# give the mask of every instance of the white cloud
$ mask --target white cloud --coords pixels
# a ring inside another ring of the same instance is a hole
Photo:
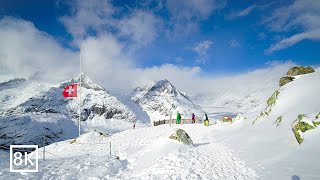
[[[229,42],[229,46],[233,48],[240,47],[240,43],[236,40],[235,39],[231,39]]]
[[[159,29],[161,29],[162,25],[160,20],[158,19],[152,14],[148,12],[138,10],[133,12],[130,16],[119,21],[118,25],[117,25],[120,31],[120,35],[132,40],[134,44],[140,44],[143,46],[149,44],[156,39],[158,30]]]
[[[167,32],[168,36],[172,38],[182,37],[191,33],[198,31],[199,27],[198,22],[209,18],[215,10],[221,9],[226,6],[226,1],[212,0],[187,0],[189,1],[181,0],[167,0],[165,5],[170,14],[169,30]]]
[[[38,80],[49,81],[57,83],[78,75],[79,73],[79,52],[73,52],[63,47],[49,35],[39,30],[30,22],[23,20],[11,18],[5,18],[0,20],[0,75],[6,75],[10,74],[14,76],[23,77],[31,77]],[[178,82],[186,82],[202,70],[198,67],[190,67],[178,66],[170,64],[166,64],[158,66],[142,68],[137,68],[135,62],[126,51],[118,39],[110,34],[101,34],[97,37],[88,37],[83,42],[82,55],[83,71],[96,81],[108,89],[131,89],[136,83],[145,80],[158,80],[166,78]]]
[[[212,11],[216,9],[220,9],[223,5],[219,4],[215,1],[209,0],[192,0],[188,1],[180,0],[168,0],[166,5],[173,18],[178,20],[182,20],[186,19],[189,20],[193,18],[199,19],[202,20],[207,18],[211,15]]]
[[[227,19],[235,19],[235,18],[247,16],[249,14],[257,8],[257,5],[253,4],[255,5],[252,5],[238,12],[231,13],[228,17],[227,15]]]
[[[282,32],[299,31],[295,34],[282,40],[277,43],[271,45],[265,52],[270,53],[289,47],[303,40],[309,39],[310,40],[319,40],[320,32],[320,10],[319,12],[320,6],[320,1],[308,0],[296,0],[291,5],[277,9],[273,12],[272,16],[266,19],[264,23],[266,23],[273,31]]]
[[[264,65],[266,66],[256,69],[250,71],[237,74],[232,74],[220,76],[216,74],[217,75],[210,75],[205,77],[197,76],[191,78],[187,84],[182,84],[177,82],[177,87],[188,93],[192,95],[198,94],[213,95],[219,98],[220,93],[227,92],[229,95],[234,94],[243,97],[257,91],[271,90],[267,87],[277,87],[279,79],[286,74],[289,68],[296,65],[296,64],[291,61],[270,61]],[[206,87],[204,88],[198,88],[200,87]],[[192,84],[192,86],[189,85]]]
[[[197,63],[204,63],[206,62],[208,57],[207,52],[213,43],[213,41],[206,40],[201,42],[200,42],[195,45],[192,49],[194,51],[198,54],[198,56],[196,60]]]
[[[109,28],[114,24],[114,20],[112,16],[116,11],[112,4],[111,4],[109,0],[94,0],[86,1],[78,0],[74,0],[69,2],[71,10],[71,14],[61,17],[60,19],[74,39],[76,44],[79,44],[80,41],[84,39],[90,34],[94,33],[95,34],[99,32]]]
[[[309,31],[297,34],[294,35],[288,38],[286,38],[282,40],[275,44],[271,45],[271,47],[266,50],[265,53],[268,54],[272,53],[272,52],[287,48],[303,40],[309,39],[310,40],[320,40],[320,29],[316,29],[318,30]]]
[[[78,44],[82,41],[91,36],[99,36],[108,32],[113,32],[113,35],[120,39],[125,39],[129,41],[128,47],[134,47],[130,45],[134,45],[136,47],[141,47],[147,45],[153,41],[154,41],[158,34],[159,27],[161,27],[161,21],[150,12],[140,10],[136,10],[128,11],[128,13],[121,17],[118,13],[122,10],[117,7],[113,6],[109,0],[89,0],[91,1],[74,0],[70,5],[72,10],[70,15],[61,17],[60,19],[74,39],[74,43]]]
[[[0,20],[0,65],[2,73],[9,73],[21,76],[30,77],[45,80],[61,80],[76,74],[78,69],[78,54],[61,47],[57,41],[54,38],[47,34],[38,30],[32,23],[23,20],[7,17]]]

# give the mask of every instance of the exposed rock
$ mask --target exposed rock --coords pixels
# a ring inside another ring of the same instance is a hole
[[[276,126],[277,128],[279,126],[282,121],[283,117],[281,116],[279,116],[274,123]]]
[[[192,139],[190,137],[184,130],[180,129],[178,129],[175,133],[170,136],[169,138],[173,139],[188,145],[192,145],[193,143]]]
[[[11,79],[7,81],[3,82],[0,83],[0,88],[2,86],[6,86],[15,85],[25,81],[27,80],[23,78],[13,78],[15,79]]]
[[[290,76],[286,76],[281,78],[280,77],[279,85],[280,87],[294,80],[294,77]]]
[[[253,126],[254,125],[256,121],[263,117],[267,117],[270,113],[272,109],[272,108],[276,103],[277,100],[280,93],[280,92],[281,91],[277,90],[271,95],[272,96],[268,98],[267,103],[267,107],[262,111],[261,112],[256,118],[253,122]]]
[[[295,76],[298,75],[312,73],[316,71],[311,67],[309,65],[308,67],[302,66],[295,66],[297,67],[293,67],[288,70],[287,75],[291,76]]]
[[[307,131],[314,129],[319,125],[320,125],[320,121],[314,120],[316,121],[310,121],[310,117],[309,119],[305,114],[299,114],[297,119],[293,122],[293,126],[292,129],[296,138],[298,143],[301,144],[304,140],[304,133]]]

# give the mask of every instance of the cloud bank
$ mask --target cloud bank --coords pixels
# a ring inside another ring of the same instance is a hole
[[[73,38],[73,45],[78,47],[82,44],[83,71],[96,81],[108,89],[113,91],[128,90],[147,81],[156,81],[162,79],[168,79],[181,90],[191,94],[204,93],[214,93],[215,89],[232,87],[240,91],[244,84],[250,87],[273,80],[278,78],[279,74],[284,74],[287,69],[294,64],[290,62],[267,65],[261,69],[238,75],[216,76],[213,69],[213,74],[205,75],[201,68],[197,66],[186,66],[167,64],[143,68],[138,65],[134,55],[135,51],[154,42],[165,25],[154,13],[148,10],[144,11],[132,9],[125,15],[120,17],[116,16],[121,9],[115,7],[108,1],[92,0],[90,4],[78,0],[70,1],[71,13],[59,18]],[[57,83],[75,76],[79,75],[79,51],[69,49],[61,45],[58,41],[48,34],[37,29],[31,22],[20,19],[6,17],[0,20],[0,74],[12,74],[38,80],[49,81]],[[203,1],[195,5],[193,0],[182,6],[178,6],[183,1],[165,1],[164,6],[167,6],[168,10],[172,16],[172,22],[182,25],[190,23],[195,19],[199,21],[207,18],[216,10],[224,7],[225,3],[217,1]],[[197,54],[197,63],[205,63],[208,58],[207,54],[214,41],[205,40],[194,44],[191,49]],[[265,77],[267,72],[274,72],[275,76]],[[230,42],[235,47],[237,42]],[[172,32],[177,32],[173,27]],[[305,38],[306,35],[297,38]]]
[[[288,62],[284,63],[270,64],[263,68],[246,73],[237,75],[220,76],[210,75],[204,76],[201,68],[196,66],[192,67],[179,66],[171,64],[165,64],[158,66],[143,68],[138,68],[133,60],[125,53],[124,46],[113,36],[109,34],[104,34],[97,37],[89,37],[83,43],[83,49],[82,53],[83,61],[83,71],[108,89],[113,90],[130,90],[134,87],[141,84],[146,81],[156,81],[162,79],[168,79],[181,90],[191,94],[204,93],[212,93],[216,90],[223,88],[227,89],[231,87],[240,91],[244,86],[261,86],[261,84],[268,84],[269,81],[278,81],[279,76],[283,75],[294,63]],[[22,20],[10,18],[5,18],[0,21],[0,60],[1,70],[0,74],[14,74],[18,76],[29,77],[46,81],[59,82],[75,76],[79,74],[79,52],[73,52],[63,47],[49,35],[36,29],[32,23]],[[201,52],[209,48],[211,42],[205,41],[195,46],[195,50]],[[268,72],[271,77],[265,77]]]

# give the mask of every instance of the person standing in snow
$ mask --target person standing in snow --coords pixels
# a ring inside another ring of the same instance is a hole
[[[192,113],[192,123],[195,123],[195,115],[196,114]]]
[[[207,114],[205,112],[205,121],[204,121],[206,126],[210,125],[209,124],[209,120]]]
[[[177,113],[176,124],[180,124],[181,120],[181,115],[178,111]]]

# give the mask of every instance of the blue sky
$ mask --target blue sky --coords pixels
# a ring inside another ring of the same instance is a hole
[[[103,59],[108,56],[105,61],[113,61],[108,63],[114,65],[118,63],[141,69],[160,67],[167,64],[187,69],[200,68],[202,74],[237,74],[268,66],[268,62],[274,61],[285,62],[289,60],[302,65],[319,65],[320,50],[320,25],[319,21],[320,15],[320,1],[308,0],[269,1],[265,0],[255,1],[245,0],[241,1],[231,0],[192,0],[188,1],[180,0],[140,1],[116,1],[96,0],[84,1],[76,0],[72,1],[52,0],[32,0],[26,1],[18,0],[0,1],[0,18],[12,22],[18,20],[20,24],[27,22],[34,25],[33,32],[47,34],[45,40],[52,39],[55,45],[67,52],[78,53],[80,42],[84,43],[87,50],[87,58],[91,61],[97,54],[102,55],[98,59]],[[99,47],[112,48],[108,50]],[[97,60],[91,62],[102,63]],[[102,49],[98,53],[96,49]]]

